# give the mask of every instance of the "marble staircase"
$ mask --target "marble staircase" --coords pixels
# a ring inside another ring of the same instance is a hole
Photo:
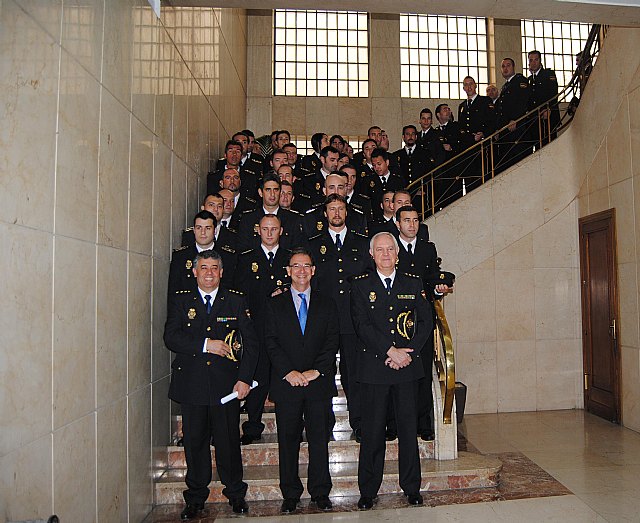
[[[423,492],[498,486],[501,464],[499,460],[468,452],[460,452],[455,460],[435,460],[435,442],[418,440],[421,459]],[[247,500],[282,500],[278,482],[278,454],[275,415],[272,406],[268,406],[263,417],[265,428],[262,439],[243,447],[244,478],[248,485]],[[358,496],[357,467],[359,444],[352,438],[344,394],[340,390],[340,395],[334,399],[334,409],[336,420],[332,440],[329,444],[330,467],[333,485],[331,496]],[[184,477],[186,466],[183,448],[174,444],[156,452],[155,491],[155,505],[183,503]],[[387,442],[384,479],[379,494],[400,493],[398,482],[398,440]],[[208,503],[226,502],[215,468],[214,449],[212,447],[213,479]],[[307,444],[303,439],[300,455],[300,478],[306,483],[308,457]],[[181,435],[181,418],[177,415],[173,420],[175,442]],[[241,415],[241,423],[247,416]],[[309,497],[305,489],[304,497]]]

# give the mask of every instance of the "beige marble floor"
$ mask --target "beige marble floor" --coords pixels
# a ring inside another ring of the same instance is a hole
[[[519,451],[547,471],[572,491],[575,495],[508,501],[342,513],[290,516],[271,518],[243,518],[243,520],[254,519],[260,523],[275,521],[289,523],[331,521],[349,522],[362,521],[369,523],[388,521],[417,522],[427,521],[468,522],[539,522],[543,521],[580,522],[640,522],[640,434],[609,423],[582,411],[548,411],[465,416],[462,430],[471,444],[484,453]]]

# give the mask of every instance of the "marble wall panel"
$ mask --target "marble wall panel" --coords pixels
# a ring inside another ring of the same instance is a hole
[[[52,385],[51,341],[52,337],[53,245],[50,234],[32,229],[0,222],[0,271],[6,276],[3,280],[3,298],[0,302],[0,328],[3,333],[2,351],[0,351],[0,381],[3,385],[3,392],[0,396],[0,417],[12,423],[5,423],[0,433],[0,457],[48,433],[51,429],[52,417],[51,405],[49,401],[32,402],[32,398],[50,398]],[[24,260],[37,258],[38,262],[26,268]],[[37,300],[32,296],[35,288],[37,292]]]
[[[306,97],[306,120],[308,124],[307,129],[307,134],[310,135],[316,132],[325,132],[330,135],[337,126],[337,117],[339,109],[339,102],[337,98]],[[369,128],[369,124],[363,121],[363,127]],[[311,132],[310,128],[314,129]]]
[[[529,269],[534,267],[533,246],[533,234],[528,234],[519,240],[513,243],[504,249],[496,253],[495,258],[495,269]]]
[[[182,160],[173,155],[172,157],[171,194],[171,221],[172,243],[174,248],[179,246],[182,231],[193,216],[187,218],[186,199],[186,181],[188,168]]]
[[[134,253],[129,254],[129,277],[127,315],[128,319],[127,324],[128,328],[127,343],[128,389],[129,393],[146,386],[150,383],[151,369],[151,284],[152,258]]]
[[[172,145],[174,154],[183,160],[186,160],[188,135],[187,131],[188,127],[188,103],[189,97],[187,96],[188,88],[183,88],[181,93],[177,85],[174,100],[172,138],[173,140]],[[186,68],[182,62],[178,60],[175,63],[178,74],[186,75]],[[186,84],[186,81],[181,81],[176,80],[176,83]]]
[[[611,207],[608,187],[591,193],[588,195],[589,209],[589,214],[593,214],[605,210],[610,209]]]
[[[391,48],[370,48],[371,63],[376,65],[370,68],[371,72],[369,79],[369,96],[373,98],[392,98],[399,101],[400,89],[400,85],[398,81],[400,74],[400,52],[399,45]],[[398,111],[397,116],[401,115]]]
[[[127,449],[126,424],[122,422],[126,419],[126,399],[122,397],[119,400],[97,411],[97,521],[111,522],[127,520]]]
[[[96,375],[96,387],[97,407],[101,407],[112,403],[126,394],[127,387],[127,279],[123,276],[127,274],[127,252],[103,246],[99,246],[97,252],[97,314],[98,318],[96,336],[96,363],[98,371]]]
[[[127,245],[130,136],[130,114],[125,107],[114,98],[104,87],[102,91],[101,116],[98,203],[98,243],[126,250]]]
[[[151,385],[147,383],[145,387],[139,389],[128,397],[128,445],[127,449],[129,466],[128,475],[128,487],[129,521],[141,521],[150,510],[153,502],[153,488],[151,470],[151,415]]]
[[[99,137],[100,105],[99,101],[100,89],[99,83],[80,66],[64,49],[61,54],[57,161],[56,170],[55,223],[56,233],[88,241],[96,242],[97,201],[95,197],[98,181],[98,141]]]
[[[11,17],[17,11],[22,10],[38,24],[42,30],[48,34],[55,42],[59,44],[61,40],[61,33],[60,33],[62,13],[62,6],[63,2],[60,0],[54,0],[44,3],[38,0],[23,0],[19,2],[14,0],[6,3],[6,10],[3,4],[3,11],[6,11]],[[10,28],[17,27],[7,23],[5,27]]]
[[[166,318],[166,302],[169,265],[169,261],[153,258],[153,297],[151,305],[152,309],[152,352],[151,356],[152,360],[151,376],[152,382],[169,374],[171,358],[170,353],[166,348],[163,341],[164,325]]]
[[[537,395],[537,410],[571,409],[580,407],[579,402],[582,395],[582,341],[578,338],[572,339],[560,339],[536,340]]]
[[[497,412],[497,386],[496,342],[466,342],[458,341],[456,348],[456,380],[461,381],[467,385],[467,396],[465,413],[471,414],[476,413],[482,413]]]
[[[62,44],[64,48],[94,79],[99,80],[101,69],[104,13],[105,0],[90,0],[79,4],[64,3],[62,13]]]
[[[535,411],[537,406],[535,390],[537,386],[536,379],[536,348],[535,341],[531,338],[526,340],[514,341],[497,341],[497,384],[498,412],[525,411]]]
[[[622,98],[620,106],[613,120],[607,136],[607,151],[609,183],[611,186],[632,176],[631,161],[630,138],[629,103],[629,98],[626,96]]]
[[[456,305],[457,321],[456,326],[458,343],[463,342],[496,342],[496,294],[495,275],[494,271],[475,269],[456,279]]]
[[[153,194],[153,256],[157,258],[169,259],[171,254],[171,159],[172,157],[170,149],[163,143],[156,140],[154,147],[154,171]]]
[[[621,401],[622,403],[622,422],[624,426],[636,431],[640,433],[640,391],[637,385],[640,381],[640,351],[635,347],[631,347],[621,346],[621,371],[622,393]]]
[[[268,45],[252,45],[247,57],[247,72],[250,79],[247,86],[247,95],[253,97],[272,97],[273,91],[272,68],[265,65],[271,63],[273,52],[272,47],[269,43]]]
[[[2,516],[9,521],[15,521],[39,519],[46,520],[53,512],[53,487],[50,480],[52,472],[52,436],[48,434],[1,456],[0,459],[0,506],[2,506]]]
[[[131,108],[131,96],[133,49],[134,19],[132,15],[133,0],[110,0],[105,2],[102,71],[102,83],[121,104],[127,108]]]
[[[96,442],[95,413],[91,413],[53,432],[53,481],[54,499],[53,512],[63,521],[91,522],[96,521]]]
[[[253,131],[257,137],[270,132],[274,126],[272,124],[272,97],[257,97],[253,96],[247,98],[247,127]]]
[[[640,348],[639,329],[638,300],[637,263],[634,262],[630,263],[618,263],[618,286],[620,315],[619,322],[619,333],[618,335],[619,343],[628,347]]]
[[[366,135],[366,129],[363,123],[371,120],[371,116],[372,108],[370,100],[365,98],[343,98],[338,100],[338,113],[333,116],[337,117],[337,129],[335,123],[332,130],[339,134],[350,135]]]
[[[131,137],[130,182],[130,192],[129,247],[131,251],[147,255],[152,255],[153,225],[153,151],[154,141],[152,132],[136,118],[132,118]]]
[[[271,110],[274,129],[286,129],[292,134],[306,134],[306,111],[307,99],[303,97],[280,97],[273,97]],[[333,127],[329,130],[324,131],[331,134]]]
[[[535,326],[534,305],[535,301],[534,276],[534,269],[511,269],[509,270],[496,270],[495,274],[496,296],[496,314],[497,340],[505,341],[520,340],[535,340]]]
[[[170,377],[166,376],[152,384],[152,403],[151,407],[152,411],[151,419],[152,423],[151,430],[152,446],[157,460],[161,456],[155,451],[164,449],[165,460],[166,458],[166,446],[171,444],[171,438],[172,432],[170,414],[170,401],[168,397]],[[157,463],[154,458],[154,468],[163,463]]]
[[[557,215],[533,232],[533,239],[534,261],[535,267],[561,267],[566,268],[578,266],[578,247],[577,243],[578,231],[577,202],[573,202]]]
[[[403,123],[400,119],[401,111],[401,103],[399,98],[388,97],[384,96],[371,98],[371,125],[378,125],[388,133],[390,144],[390,152],[398,149],[401,145],[402,129]],[[370,125],[364,120],[362,122],[363,135]]]
[[[95,244],[57,236],[55,243],[54,276],[53,371],[53,405],[54,427],[59,428],[91,411],[95,406],[95,388],[96,334],[95,330],[96,314],[96,249]]]
[[[618,263],[627,263],[637,260],[636,247],[635,220],[635,212],[634,191],[632,179],[630,178],[621,182],[609,185],[610,204],[616,211],[615,221],[616,223],[617,247],[617,259]]]
[[[536,340],[555,339],[574,339],[580,337],[580,297],[578,285],[578,274],[577,269],[556,268],[550,269],[537,267],[534,271],[535,285]]]
[[[608,163],[606,141],[597,151],[594,156],[592,164],[588,168],[589,193],[604,189],[608,186]]]
[[[5,2],[0,13],[0,46],[2,50],[2,74],[0,78],[0,121],[4,122],[0,129],[0,142],[3,152],[0,156],[0,194],[0,220],[10,223],[22,224],[43,230],[51,231],[53,227],[53,205],[56,134],[56,119],[60,49],[55,40],[28,16],[13,2]],[[46,7],[31,6],[41,19],[48,15],[60,22],[60,1]],[[59,39],[59,25],[57,31],[47,25]]]

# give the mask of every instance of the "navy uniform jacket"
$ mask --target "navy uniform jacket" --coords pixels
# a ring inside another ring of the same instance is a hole
[[[170,266],[168,285],[168,291],[169,299],[177,290],[196,290],[197,286],[196,279],[193,274],[194,260],[198,253],[195,243],[187,247],[184,247],[174,250]],[[223,274],[221,286],[225,287],[229,287],[232,281],[237,258],[235,249],[221,245],[219,249],[217,242],[212,249],[217,251],[221,255],[223,264]]]
[[[324,204],[321,202],[314,207],[306,212],[303,218],[302,225],[305,238],[310,238],[327,229],[328,225],[327,219],[324,213]],[[367,220],[363,213],[347,204],[347,208],[346,223],[348,230],[365,235],[367,234]]]
[[[348,203],[349,208],[352,208],[363,213],[367,221],[370,221],[373,217],[371,204],[371,200],[368,196],[358,193],[354,190],[351,197],[349,198]]]
[[[358,353],[358,378],[360,382],[374,384],[395,384],[418,380],[424,376],[424,369],[420,359],[420,352],[433,329],[433,317],[430,304],[427,300],[420,278],[408,275],[397,271],[390,295],[387,291],[376,271],[352,279],[351,312],[355,330],[361,344]],[[395,370],[386,365],[387,352],[392,345],[403,348],[413,348],[411,355],[413,360],[407,367]],[[413,312],[415,333],[410,340],[404,339],[398,329],[398,315],[409,311]]]
[[[345,236],[344,242],[339,252],[329,232],[325,231],[309,240],[309,247],[313,255],[316,267],[314,278],[314,287],[330,292],[338,307],[336,316],[339,321],[341,334],[354,334],[350,308],[350,284],[353,277],[364,273],[372,269],[371,258],[369,252],[369,241],[366,236],[348,231]]]
[[[527,112],[530,92],[527,79],[521,74],[517,72],[511,80],[503,85],[500,95],[495,104],[496,118],[497,129],[503,127],[511,121],[516,120],[522,116]]]
[[[241,193],[246,196],[254,199],[257,195],[257,189],[260,183],[262,176],[261,165],[256,162],[249,159],[240,167],[239,171],[241,179]],[[220,182],[226,169],[226,160],[223,158],[218,161],[218,163],[216,171],[208,173],[207,180],[207,194],[211,194],[217,192],[221,189]]]
[[[388,232],[395,236],[397,240],[399,237],[399,231],[396,224],[395,219],[387,220],[383,218],[369,223],[369,238],[372,238],[376,234],[380,232]],[[417,237],[428,242],[429,239],[429,233],[428,226],[424,223],[420,222]]]
[[[247,296],[248,305],[260,339],[263,339],[265,310],[266,302],[276,288],[291,283],[286,269],[289,259],[289,251],[279,247],[274,257],[272,265],[270,265],[267,257],[261,247],[243,253],[239,256],[238,265],[235,271],[233,287],[242,292]]]
[[[383,187],[382,178],[376,174],[368,178],[368,191],[367,193],[370,198],[373,212],[376,217],[381,216],[383,211],[380,206],[382,202],[382,197],[385,190],[389,190],[394,191],[404,189],[405,185],[401,177],[400,177],[392,173],[389,176],[385,186]]]
[[[238,379],[251,385],[258,356],[257,338],[243,295],[220,287],[209,315],[197,287],[195,291],[179,291],[170,296],[164,334],[164,341],[168,349],[176,354],[172,364],[172,371],[169,396],[174,401],[195,405],[212,405],[219,404],[220,398],[230,393]],[[241,363],[220,356],[202,351],[206,338],[223,340],[233,330],[241,332],[243,345],[243,353]]]
[[[549,101],[558,94],[558,84],[556,74],[552,69],[541,68],[535,77],[531,74],[528,79],[530,94],[528,105],[528,110],[534,109]],[[549,105],[550,113],[550,122],[552,133],[556,132],[556,128],[560,121],[560,114],[557,99]],[[532,130],[532,134],[537,137],[539,132],[537,127]],[[545,129],[543,135],[547,134]]]
[[[431,154],[428,148],[424,148],[416,145],[411,156],[408,155],[405,146],[394,152],[393,155],[396,159],[399,166],[400,174],[406,186],[421,177],[425,174],[433,169],[437,166],[435,158]]]
[[[261,242],[259,234],[259,223],[261,219],[265,214],[261,204],[253,211],[244,213],[241,218],[238,230],[238,247],[241,252],[251,249],[259,247]],[[280,238],[280,243],[281,247],[288,249],[305,244],[305,239],[302,233],[302,217],[294,211],[279,208],[277,215],[281,221],[281,225],[283,232]]]
[[[336,318],[336,305],[333,299],[312,288],[305,331],[304,335],[301,330],[290,290],[268,299],[266,309],[265,332],[265,344],[272,366],[270,397],[274,402],[303,399],[326,399],[337,395],[335,380],[335,361],[339,339],[339,330]],[[293,370],[301,372],[316,369],[321,375],[304,387],[293,387],[283,377]]]
[[[459,105],[458,114],[458,121],[464,133],[463,138],[464,147],[468,147],[474,144],[475,140],[473,134],[479,132],[483,132],[485,138],[494,132],[496,119],[495,111],[495,107],[490,97],[486,96],[477,95],[469,108],[466,100]]]
[[[228,227],[220,227],[217,238],[215,240],[216,249],[220,246],[220,250],[225,250],[224,247],[235,250],[237,246],[237,235],[236,231]],[[193,246],[196,242],[193,227],[188,228],[183,230],[181,240],[181,246],[184,247]]]
[[[433,158],[434,158],[437,166],[444,162],[445,152],[440,142],[437,130],[433,128],[429,128],[425,135],[421,128],[418,133],[417,145],[428,150]]]

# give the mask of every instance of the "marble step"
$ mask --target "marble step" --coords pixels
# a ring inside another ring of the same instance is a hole
[[[260,466],[277,465],[278,461],[277,434],[264,434],[261,440],[241,447],[243,462],[244,466]],[[355,440],[351,440],[351,430],[347,431],[334,431],[333,436],[335,440],[329,443],[329,458],[331,463],[357,462],[360,445]],[[178,468],[186,468],[184,449],[178,446],[168,446],[167,451],[167,465],[169,469]],[[421,459],[432,459],[434,455],[434,442],[418,439]],[[398,460],[398,440],[387,442],[385,459],[389,461]],[[300,451],[300,464],[308,464],[308,445],[303,440]],[[212,446],[212,462],[215,469],[215,450]]]
[[[333,407],[336,422],[334,427],[334,431],[346,431],[351,430],[349,425],[348,412],[345,405],[337,404]],[[276,427],[274,407],[266,407],[262,417],[262,422],[265,426],[263,434],[274,434],[277,432]],[[182,437],[182,417],[178,415],[173,417],[172,424],[173,428],[172,432],[173,436],[173,441],[176,442]],[[247,420],[247,414],[240,414],[240,425]]]
[[[458,459],[445,461],[421,459],[422,479],[422,491],[434,491],[494,487],[498,485],[502,463],[496,458],[460,451]],[[278,467],[276,463],[269,465],[244,466],[244,479],[249,485],[246,499],[249,501],[282,499],[278,483]],[[182,493],[185,488],[184,479],[185,469],[171,469],[164,471],[155,481],[155,504],[178,504],[183,503]],[[330,497],[359,496],[357,483],[357,465],[356,460],[337,463],[333,462],[330,465],[333,487]],[[379,494],[387,494],[401,492],[398,482],[398,461],[387,456],[385,463],[385,473]],[[226,502],[215,469],[214,477],[210,487],[211,491],[207,501],[211,503]],[[300,477],[306,487],[307,468],[304,464],[300,469]],[[309,498],[306,488],[302,498]]]

